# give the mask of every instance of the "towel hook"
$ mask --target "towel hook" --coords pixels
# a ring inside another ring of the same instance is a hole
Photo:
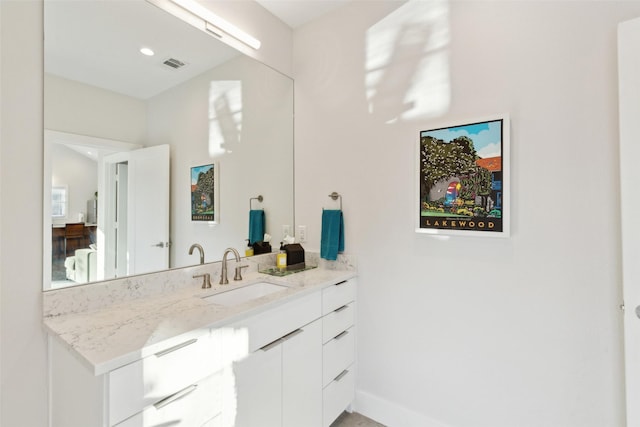
[[[340,210],[342,210],[342,196],[338,193],[334,191],[334,192],[330,193],[328,197],[335,201],[336,200],[339,198],[340,200]]]
[[[262,203],[264,199],[262,195],[258,195],[257,197],[250,198],[249,202],[250,204],[250,211],[252,208],[252,200],[258,200],[258,202]]]

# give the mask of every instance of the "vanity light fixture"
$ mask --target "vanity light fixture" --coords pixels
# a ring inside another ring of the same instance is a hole
[[[145,47],[144,47],[140,49],[140,53],[147,56],[151,56],[155,55],[155,53],[152,49]]]
[[[260,41],[229,22],[218,16],[211,11],[194,0],[170,0],[170,1],[200,18],[206,21],[206,30],[214,35],[218,37],[222,37],[221,31],[235,38],[250,47],[257,50],[261,45]]]

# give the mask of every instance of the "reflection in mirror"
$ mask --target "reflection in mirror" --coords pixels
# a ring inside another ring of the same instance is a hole
[[[225,45],[218,40],[142,0],[119,2],[104,0],[45,0],[45,198],[53,201],[44,211],[44,290],[156,270],[198,264],[199,257],[188,253],[193,242],[203,246],[206,263],[220,259],[226,246],[242,249],[248,236],[249,200],[260,193],[266,220],[265,231],[278,240],[285,225],[293,228],[293,80]],[[213,164],[217,167],[215,188],[216,223],[191,220],[192,196],[191,167]],[[167,194],[170,198],[169,209],[156,208],[141,216],[142,207],[132,208],[135,202],[148,207],[165,192],[147,171],[135,178],[132,171],[146,149],[167,147],[170,164]],[[141,228],[159,217],[166,213],[168,237]],[[166,266],[147,265],[149,249],[165,253]],[[128,176],[129,185],[114,189],[116,169],[120,177]],[[67,237],[74,222],[82,224],[79,238]],[[145,46],[156,53],[147,57],[138,51]],[[114,195],[119,193],[120,203],[115,203]]]

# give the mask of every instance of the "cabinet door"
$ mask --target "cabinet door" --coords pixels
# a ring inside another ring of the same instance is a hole
[[[283,338],[282,349],[283,388],[282,392],[283,404],[283,427],[320,427],[322,423],[322,320],[319,319]]]
[[[236,427],[280,427],[282,423],[282,349],[281,340],[277,341],[249,354],[246,358],[233,364],[233,371],[235,379],[236,402],[225,402],[224,411],[232,411],[235,405],[235,423],[230,424]],[[224,400],[234,397],[225,392]]]

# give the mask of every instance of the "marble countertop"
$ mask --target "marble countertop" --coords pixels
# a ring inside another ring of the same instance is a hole
[[[212,289],[202,289],[198,286],[175,290],[168,293],[118,302],[107,306],[75,313],[45,317],[44,326],[53,339],[57,339],[70,349],[95,375],[100,375],[119,367],[204,334],[211,328],[219,327],[260,312],[309,293],[356,276],[356,271],[333,270],[317,268],[283,277],[276,277],[256,272],[246,274],[244,280],[235,282],[231,279],[229,285],[212,284]],[[285,290],[230,307],[214,304],[202,299],[207,296],[260,281],[286,285]]]

